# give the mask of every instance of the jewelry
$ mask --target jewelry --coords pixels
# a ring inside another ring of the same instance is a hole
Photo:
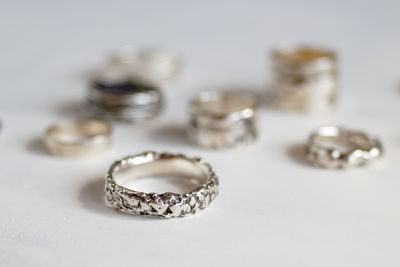
[[[189,158],[181,154],[176,154],[149,152],[145,152],[134,156],[129,156],[113,163],[106,175],[105,190],[107,205],[120,211],[132,214],[160,216],[166,218],[179,217],[193,214],[206,207],[218,194],[219,181],[213,169],[210,165],[199,158]],[[172,175],[180,175],[186,178],[193,178],[198,180],[200,184],[197,188],[189,192],[181,194],[167,192],[165,193],[148,193],[140,192],[126,188],[116,181],[116,174],[130,170],[134,177],[139,177],[159,174]]]
[[[112,53],[110,57],[110,64],[115,64],[125,69],[133,77],[153,82],[171,79],[177,76],[181,68],[180,60],[177,55],[169,51],[149,48],[142,49],[131,45],[126,45],[121,47]]]
[[[132,122],[141,122],[149,120],[157,116],[162,109],[163,103],[163,98],[160,89],[155,86],[128,80],[113,80],[109,78],[100,79],[100,78],[92,82],[87,99],[87,104],[89,115],[97,118],[114,120]]]
[[[189,115],[189,124],[188,129],[189,137],[195,142],[204,147],[217,149],[233,147],[242,144],[247,144],[253,142],[257,137],[255,113],[256,113],[256,103],[255,99],[252,95],[238,92],[208,91],[202,91],[189,105],[188,111]]]
[[[382,146],[379,140],[371,138],[367,134],[357,131],[349,130],[344,128],[333,126],[326,126],[320,128],[311,134],[306,148],[307,158],[313,165],[325,168],[346,168],[348,167],[364,165],[382,156],[383,151]]]
[[[46,131],[44,141],[47,148],[52,154],[59,156],[76,157],[87,156],[101,153],[107,149],[110,145],[111,127],[107,122],[95,120],[81,120],[77,121],[68,121],[50,126]]]
[[[294,48],[274,50],[271,55],[271,81],[269,86],[272,105],[282,109],[300,111],[321,111],[329,109],[333,107],[336,101],[337,83],[337,74],[336,57],[333,51],[318,48],[306,47],[296,47]]]

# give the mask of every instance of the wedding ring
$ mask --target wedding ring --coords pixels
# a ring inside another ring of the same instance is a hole
[[[337,69],[336,56],[334,52],[326,49],[311,47],[295,47],[293,48],[284,48],[274,50],[271,55],[271,75],[269,89],[270,87],[270,101],[272,105],[278,108],[288,110],[312,112],[328,110],[332,108],[336,103],[337,85]]]
[[[189,117],[188,133],[190,138],[198,144],[204,147],[217,149],[234,147],[243,144],[247,144],[252,142],[257,138],[256,123],[256,102],[254,97],[248,93],[240,92],[216,91],[204,91],[199,94],[189,105],[188,111]]]
[[[120,211],[132,214],[160,216],[165,218],[180,217],[195,213],[207,207],[212,200],[217,196],[219,183],[218,179],[213,169],[210,165],[199,158],[190,158],[180,154],[161,153],[151,152],[145,152],[137,155],[126,157],[113,163],[106,175],[105,190],[107,205]],[[117,178],[129,177],[134,178],[151,176],[154,175],[178,175],[190,179],[196,179],[199,183],[198,187],[184,194],[167,192],[165,193],[148,193],[136,191],[123,186],[123,180]]]
[[[343,168],[364,165],[381,157],[383,152],[381,142],[377,139],[372,138],[366,134],[358,131],[349,130],[344,128],[333,126],[326,126],[320,128],[311,134],[306,148],[307,158],[313,165],[325,168]]]
[[[92,82],[87,99],[87,104],[89,115],[101,119],[134,122],[141,122],[149,120],[157,116],[162,109],[163,103],[163,98],[160,90],[158,87],[137,81],[125,80],[99,79]]]
[[[77,121],[69,121],[53,125],[48,128],[45,134],[44,142],[49,152],[57,156],[76,157],[86,156],[98,154],[104,151],[108,148],[110,143],[111,127],[109,124],[103,121],[93,120],[81,120]]]
[[[177,55],[169,51],[150,48],[140,48],[130,45],[124,45],[112,53],[110,57],[110,64],[115,64],[125,69],[131,76],[140,78],[149,81],[154,82],[171,79],[177,76],[181,68],[180,60]]]

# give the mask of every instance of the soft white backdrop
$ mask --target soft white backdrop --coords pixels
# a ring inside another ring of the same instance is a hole
[[[398,1],[291,1],[172,1],[0,1],[0,115],[3,125],[0,136],[0,265],[5,266],[120,266],[145,264],[149,266],[352,266],[399,266],[400,185],[398,159],[400,155],[399,103],[400,21]],[[200,89],[221,88],[264,89],[267,79],[267,51],[279,43],[315,43],[335,48],[340,56],[341,83],[339,104],[336,111],[324,115],[310,116],[283,113],[263,108],[260,112],[260,140],[252,146],[230,151],[209,151],[192,145],[186,141],[183,131],[186,101]],[[110,50],[125,43],[169,48],[179,52],[186,63],[180,80],[164,89],[169,104],[162,117],[148,126],[116,125],[113,148],[105,155],[87,159],[61,159],[48,155],[40,144],[40,136],[49,124],[61,119],[76,117],[87,89],[86,72],[101,62]],[[137,217],[118,213],[105,207],[102,200],[102,175],[114,159],[145,150],[180,152],[205,158],[214,165],[220,177],[221,193],[211,207],[195,216],[182,219],[165,220]],[[298,148],[305,140],[309,131],[320,125],[331,123],[364,129],[382,138],[386,149],[385,158],[370,167],[343,171],[336,171],[311,168],[299,157]]]

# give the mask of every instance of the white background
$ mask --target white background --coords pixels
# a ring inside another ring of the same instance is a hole
[[[398,1],[333,1],[329,3],[324,1],[169,1],[1,1],[0,6],[0,114],[3,125],[0,136],[0,266],[121,266],[145,264],[149,266],[358,266],[399,266],[400,214],[400,171],[399,92],[400,66],[400,18]],[[260,137],[257,143],[249,147],[228,151],[210,151],[199,148],[187,142],[184,134],[186,102],[200,89],[222,88],[264,89],[267,79],[267,51],[281,43],[314,43],[332,47],[339,52],[341,83],[339,104],[335,112],[312,116],[284,113],[263,108],[260,112]],[[181,53],[186,65],[179,80],[164,90],[169,105],[161,118],[147,126],[116,125],[113,148],[106,155],[85,159],[62,159],[48,155],[40,143],[40,137],[47,126],[55,121],[78,116],[87,88],[86,76],[89,70],[102,62],[109,51],[125,43],[169,48]],[[109,209],[103,204],[102,176],[113,160],[146,150],[183,152],[189,155],[203,157],[213,165],[220,177],[220,194],[209,208],[192,217],[168,220],[130,216]],[[340,124],[366,130],[382,139],[386,149],[385,158],[368,167],[343,171],[325,170],[310,167],[299,157],[298,150],[310,131],[322,124]]]

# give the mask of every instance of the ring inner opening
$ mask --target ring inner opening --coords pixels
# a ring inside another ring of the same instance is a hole
[[[207,172],[203,166],[184,159],[164,159],[135,165],[131,164],[124,167],[118,170],[114,173],[114,179],[116,183],[132,190],[143,192],[154,192],[158,193],[171,192],[180,194],[192,191],[200,185],[206,182],[208,178]]]

